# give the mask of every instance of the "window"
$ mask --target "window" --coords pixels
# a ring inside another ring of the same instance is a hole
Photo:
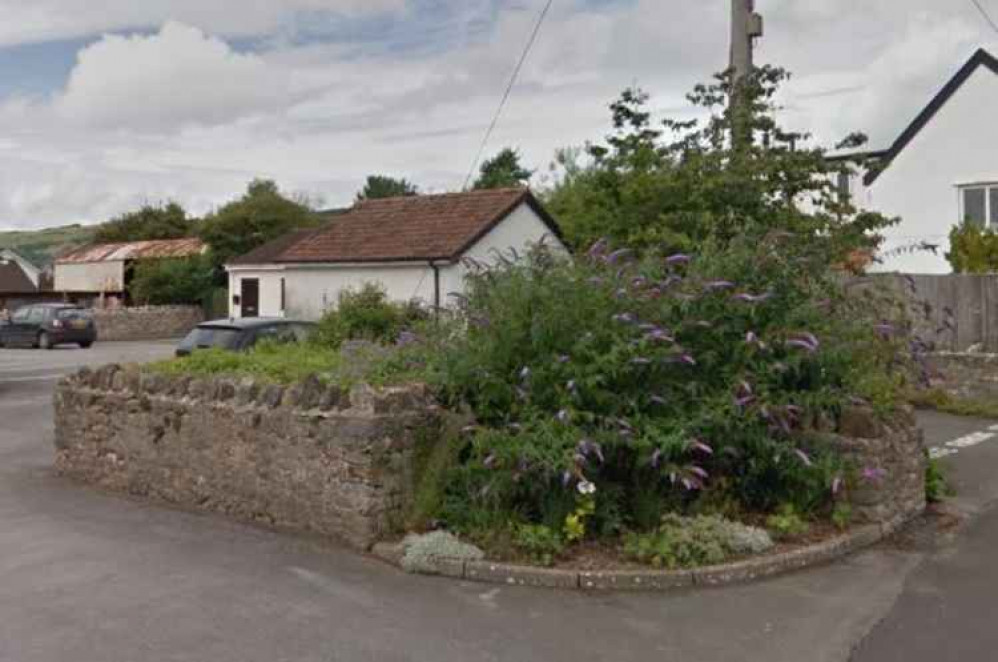
[[[963,222],[980,227],[998,227],[998,183],[993,184],[978,184],[960,187],[960,217]]]
[[[33,308],[21,308],[14,313],[11,319],[12,322],[17,323],[22,323],[27,322],[30,313]]]
[[[27,322],[33,324],[43,323],[46,319],[46,309],[38,307],[34,307],[36,308],[31,308],[27,318]]]
[[[836,190],[837,189],[838,202],[841,204],[849,204],[851,196],[851,178],[849,173],[843,171],[838,174]]]

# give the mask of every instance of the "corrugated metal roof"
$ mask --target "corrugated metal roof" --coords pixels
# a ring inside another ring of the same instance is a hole
[[[174,240],[156,240],[122,243],[92,245],[74,250],[56,259],[56,264],[73,264],[166,258],[175,258],[188,257],[201,254],[206,250],[206,245],[198,238],[185,238]]]

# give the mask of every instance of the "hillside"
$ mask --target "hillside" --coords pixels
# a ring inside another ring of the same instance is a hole
[[[89,243],[95,228],[78,225],[71,225],[32,231],[14,231],[0,232],[0,248],[6,247],[15,249],[37,265],[43,267],[51,263],[54,256],[68,249]]]

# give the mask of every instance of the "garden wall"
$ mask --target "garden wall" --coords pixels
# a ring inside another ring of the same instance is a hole
[[[859,473],[848,497],[854,512],[854,522],[861,524],[875,523],[897,525],[922,513],[926,507],[925,474],[927,462],[923,431],[918,427],[914,410],[906,406],[884,421],[870,408],[856,407],[843,410],[835,434],[828,434],[828,442],[848,459]]]
[[[932,385],[943,390],[954,397],[975,400],[998,400],[998,354],[941,352],[930,356],[929,361],[932,371]]]
[[[126,341],[166,339],[183,337],[193,328],[205,320],[202,308],[197,306],[153,306],[110,309],[92,309],[99,341]]]
[[[418,444],[435,439],[442,419],[427,389],[417,386],[379,390],[361,386],[347,391],[320,383],[317,379],[290,388],[260,384],[250,380],[177,378],[140,372],[138,368],[109,365],[94,372],[84,369],[58,383],[55,398],[57,468],[60,473],[109,489],[226,514],[279,527],[334,536],[362,550],[402,525],[406,504],[411,502]]]

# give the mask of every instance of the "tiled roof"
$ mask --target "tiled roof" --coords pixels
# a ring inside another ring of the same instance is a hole
[[[455,260],[522,204],[528,204],[544,221],[554,235],[561,236],[556,224],[528,190],[518,188],[489,190],[439,195],[429,195],[362,201],[346,212],[335,216],[321,228],[284,237],[232,262],[236,264],[287,263],[340,263],[438,260]]]
[[[0,293],[12,294],[33,293],[38,289],[16,261],[12,260],[0,260]]]
[[[196,237],[171,240],[154,240],[123,243],[99,244],[82,247],[60,256],[56,260],[56,264],[69,264],[149,259],[190,257],[203,253],[207,246]]]

